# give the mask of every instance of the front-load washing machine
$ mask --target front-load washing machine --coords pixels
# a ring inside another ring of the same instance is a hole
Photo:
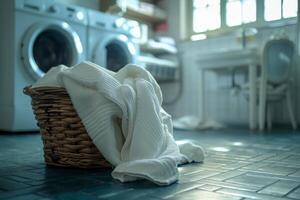
[[[137,64],[137,58],[139,54],[139,46],[137,40],[134,36],[133,31],[139,28],[137,22],[116,16],[111,15],[106,13],[102,13],[94,10],[88,10],[88,43],[87,41],[88,49],[88,60],[108,69],[113,71],[117,71],[124,66],[129,63]]]
[[[24,87],[34,83],[37,79],[41,77],[52,67],[61,64],[69,66],[76,64],[86,59],[87,25],[87,12],[84,8],[56,3],[51,0],[36,1],[34,0],[2,0],[0,8],[0,23],[1,25],[0,38],[0,130],[11,131],[26,131],[37,130],[36,122],[34,118],[30,103],[30,98],[22,93]]]

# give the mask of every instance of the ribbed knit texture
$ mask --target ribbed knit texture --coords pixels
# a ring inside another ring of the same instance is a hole
[[[70,68],[60,66],[52,69],[41,79],[33,87],[44,86],[59,85],[65,87],[71,98],[72,102],[84,125],[89,135],[99,150],[103,155],[115,168],[112,173],[113,177],[123,182],[132,181],[143,178],[160,185],[167,185],[173,183],[178,179],[178,174],[177,165],[194,161],[201,162],[205,155],[200,147],[189,143],[183,145],[183,149],[178,147],[173,137],[171,116],[164,111],[161,106],[162,102],[162,96],[160,88],[150,73],[138,66],[132,65],[127,65],[118,72],[114,73],[92,63],[85,62]]]

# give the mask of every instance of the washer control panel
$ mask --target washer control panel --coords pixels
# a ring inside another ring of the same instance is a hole
[[[43,15],[47,15],[53,17],[62,19],[67,21],[71,21],[79,23],[87,24],[87,13],[86,9],[83,8],[78,6],[73,5],[69,5],[58,3],[56,3],[51,0],[45,0],[41,1],[33,0],[17,0],[16,3],[16,10],[20,10],[25,12],[29,12]]]

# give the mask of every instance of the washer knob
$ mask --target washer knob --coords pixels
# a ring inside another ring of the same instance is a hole
[[[48,8],[48,12],[53,13],[58,13],[59,11],[59,10],[58,6],[54,5],[53,5]]]

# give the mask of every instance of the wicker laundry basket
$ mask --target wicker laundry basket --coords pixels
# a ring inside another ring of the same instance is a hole
[[[24,93],[32,97],[32,107],[41,133],[44,146],[44,156],[46,164],[67,167],[92,168],[112,167],[106,160],[105,160],[88,135],[82,122],[75,110],[68,94],[64,88],[58,87],[41,87],[33,88],[30,86],[24,88]]]

